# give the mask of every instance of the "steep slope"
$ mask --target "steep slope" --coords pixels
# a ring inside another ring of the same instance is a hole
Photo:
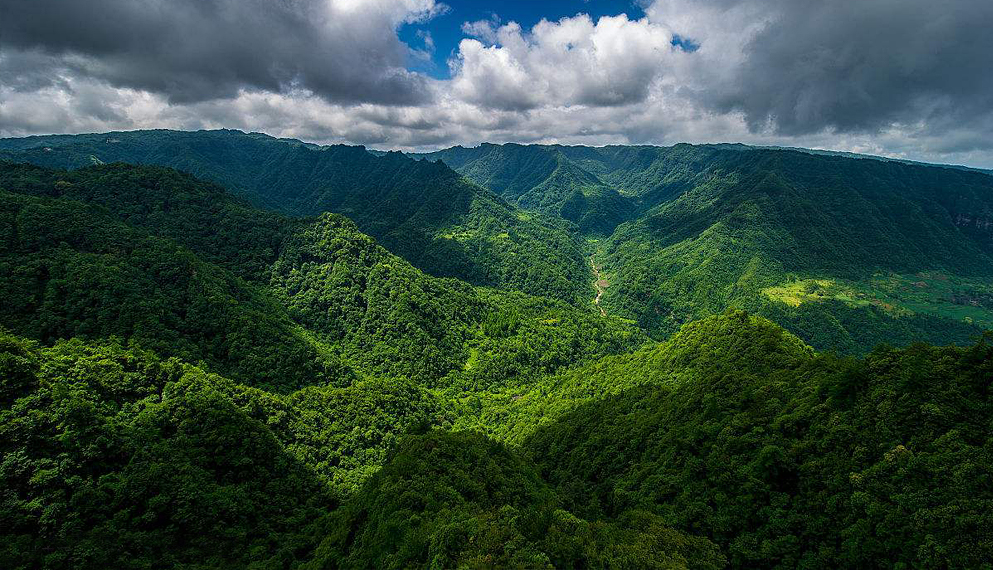
[[[263,421],[253,418],[227,394],[231,383],[175,361],[160,361],[151,354],[118,346],[91,347],[75,341],[43,350],[29,342],[0,332],[0,456],[4,459],[0,475],[0,563],[5,568],[53,568],[246,567],[254,564],[282,568],[298,562],[312,547],[306,528],[336,506],[337,500],[309,466],[289,454]]]
[[[382,248],[343,217],[326,214],[287,241],[272,268],[270,286],[295,319],[323,339],[343,347],[363,368],[379,374],[409,376],[426,385],[474,387],[552,371],[559,367],[636,347],[646,338],[639,330],[617,319],[604,319],[592,312],[552,300],[514,293],[474,288],[464,282],[427,276]]]
[[[733,151],[693,180],[690,187],[673,199],[651,209],[638,220],[621,227],[603,247],[602,262],[613,283],[603,298],[608,307],[637,317],[644,325],[659,331],[672,330],[675,324],[731,306],[743,306],[766,313],[816,346],[851,351],[865,350],[879,342],[968,342],[978,331],[971,323],[993,327],[993,313],[973,299],[984,299],[993,270],[993,209],[993,178],[964,171],[812,155],[783,151]]]
[[[968,348],[881,349],[861,360],[819,355],[769,321],[739,312],[731,312],[686,326],[666,343],[533,382],[514,402],[545,400],[550,418],[534,405],[532,417],[485,414],[490,432],[520,444],[499,443],[480,434],[445,432],[464,410],[462,401],[397,380],[366,380],[347,387],[313,386],[283,395],[246,387],[186,364],[116,343],[94,346],[75,339],[47,348],[0,331],[0,559],[6,567],[81,568],[169,566],[307,568],[505,567],[510,568],[796,568],[981,567],[993,556],[990,429],[992,356],[989,340]],[[573,400],[563,408],[548,408],[564,394]],[[522,432],[507,427],[530,423]]]
[[[338,381],[349,375],[340,362],[291,319],[271,294],[196,256],[193,252],[169,240],[156,237],[120,222],[105,209],[73,201],[34,197],[0,190],[0,298],[4,299],[0,323],[14,331],[47,342],[69,337],[102,338],[113,336],[132,339],[157,352],[206,363],[209,367],[240,379],[275,388]]]
[[[287,389],[312,384],[352,382],[348,369],[371,374],[410,377],[422,385],[470,386],[504,382],[516,377],[549,372],[572,363],[622,351],[642,343],[644,335],[629,324],[560,302],[516,293],[478,289],[458,280],[429,277],[384,249],[343,216],[326,214],[318,218],[292,218],[255,209],[216,186],[167,168],[115,164],[59,172],[26,165],[0,165],[0,187],[18,193],[4,193],[3,288],[12,306],[0,319],[0,324],[46,342],[76,336],[99,338],[113,335],[135,340],[161,354],[206,361],[208,366],[238,379],[269,382]]]
[[[169,166],[218,183],[259,206],[293,215],[315,215],[327,211],[345,214],[387,248],[432,275],[457,277],[475,284],[508,288],[570,301],[585,300],[589,290],[584,281],[586,271],[582,251],[559,221],[523,212],[441,164],[413,160],[398,153],[376,156],[359,147],[341,145],[324,147],[236,131],[138,131],[67,137],[35,137],[0,140],[0,152],[8,158],[54,168],[73,168],[116,161]]]
[[[405,440],[387,463],[327,524],[328,536],[317,550],[318,555],[312,567],[336,567],[377,569],[438,568],[636,568],[653,569],[684,568],[717,569],[725,564],[712,543],[668,529],[659,518],[640,512],[628,513],[609,522],[582,520],[560,508],[558,497],[537,474],[532,464],[507,447],[478,434],[434,432]]]
[[[0,332],[0,453],[4,460],[0,475],[5,500],[0,505],[0,559],[6,567],[138,568],[156,566],[307,568],[391,568],[476,566],[505,568],[722,568],[725,561],[711,542],[668,528],[659,516],[633,511],[609,521],[584,521],[562,509],[559,497],[517,451],[477,434],[425,431],[439,411],[431,397],[403,383],[366,383],[347,388],[311,387],[284,397],[245,387],[174,360],[161,361],[152,354],[115,345],[93,346],[72,340],[44,350],[23,339]]]
[[[503,441],[520,444],[542,427],[551,425],[580,408],[643,386],[674,387],[719,369],[728,373],[765,375],[782,368],[790,368],[813,357],[813,350],[797,338],[765,319],[739,312],[729,312],[685,324],[678,333],[661,343],[652,343],[632,352],[604,357],[591,363],[570,368],[534,381],[516,383],[473,396],[460,411],[457,428],[483,431]]]
[[[180,244],[194,252],[201,258],[231,271],[248,280],[262,280],[278,254],[283,240],[305,225],[307,221],[259,209],[236,197],[220,186],[168,168],[134,167],[124,165],[89,167],[68,171],[43,168],[27,164],[0,164],[0,187],[29,195],[90,203],[107,209],[109,213],[128,225]]]
[[[410,155],[425,160],[440,160],[477,183],[490,189],[505,199],[526,209],[562,218],[574,223],[582,234],[608,235],[632,214],[635,208],[634,203],[565,155],[561,147],[551,146],[506,144],[502,145],[484,144],[475,148],[454,147],[436,152]]]
[[[478,182],[515,197],[538,195],[553,201],[562,195],[555,182],[557,171],[580,171],[618,193],[628,206],[611,219],[617,229],[599,246],[595,260],[605,271],[609,285],[601,301],[608,311],[635,318],[659,337],[671,334],[681,323],[737,305],[764,313],[818,347],[860,353],[883,341],[904,344],[919,339],[935,342],[969,342],[980,329],[993,327],[993,291],[988,284],[993,271],[993,177],[968,170],[739,145],[678,145],[670,147],[616,146],[603,147],[486,145],[470,149],[456,147],[423,156],[441,159]],[[581,178],[565,183],[582,189]]]
[[[798,344],[775,327],[736,313],[697,323],[694,338],[681,339],[680,356],[665,358],[674,364],[691,357],[695,370],[676,383],[648,383],[578,407],[537,431],[523,444],[544,477],[564,498],[565,507],[583,517],[611,517],[632,508],[648,510],[679,529],[692,529],[718,544],[733,568],[982,567],[993,553],[993,542],[984,530],[993,520],[993,495],[985,482],[990,475],[990,377],[993,354],[988,342],[969,348],[935,348],[919,344],[904,350],[881,349],[860,360],[839,359],[781,346]],[[715,350],[697,350],[695,343],[708,338]],[[628,373],[638,375],[638,360],[629,363]]]

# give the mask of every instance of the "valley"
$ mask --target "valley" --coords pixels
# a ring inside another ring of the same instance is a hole
[[[235,131],[138,131],[0,140],[0,539],[0,566],[7,568],[187,567],[192,568],[797,568],[984,567],[993,555],[983,530],[993,526],[990,420],[993,415],[993,239],[984,218],[993,210],[993,176],[980,172],[783,150],[721,145],[629,146],[485,145],[410,156],[339,145],[323,146]]]
[[[602,276],[599,266],[598,268],[595,261],[595,254],[590,254],[590,263],[594,278],[593,284],[596,291],[596,295],[594,299],[594,303],[601,314],[601,316],[606,316],[606,310],[601,305],[601,299],[605,290],[609,286],[609,282]]]
[[[873,0],[814,2],[779,0],[0,0],[0,570],[993,570],[993,32],[993,0]]]

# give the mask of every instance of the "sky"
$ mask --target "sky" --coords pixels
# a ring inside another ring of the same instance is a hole
[[[350,143],[385,149],[418,150],[493,142],[588,144],[654,144],[736,142],[819,148],[992,168],[993,156],[993,2],[986,0],[559,0],[544,1],[391,0],[0,0],[0,136],[160,128],[232,128],[322,143]]]

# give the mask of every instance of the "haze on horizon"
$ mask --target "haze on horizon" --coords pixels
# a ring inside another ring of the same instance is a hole
[[[419,150],[493,142],[588,144],[652,144],[736,142],[828,149],[988,168],[993,167],[993,3],[983,0],[952,0],[942,3],[919,0],[561,0],[544,3],[509,1],[493,14],[488,3],[471,0],[299,0],[290,3],[262,0],[0,0],[0,137],[155,128],[232,128],[323,143],[342,142],[386,149]]]

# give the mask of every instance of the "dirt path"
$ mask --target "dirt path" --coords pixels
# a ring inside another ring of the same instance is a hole
[[[599,268],[596,265],[594,259],[594,254],[590,254],[590,264],[594,274],[594,286],[596,290],[596,296],[594,302],[600,310],[602,316],[606,316],[606,311],[600,304],[603,293],[609,284],[607,280],[603,278]]]

